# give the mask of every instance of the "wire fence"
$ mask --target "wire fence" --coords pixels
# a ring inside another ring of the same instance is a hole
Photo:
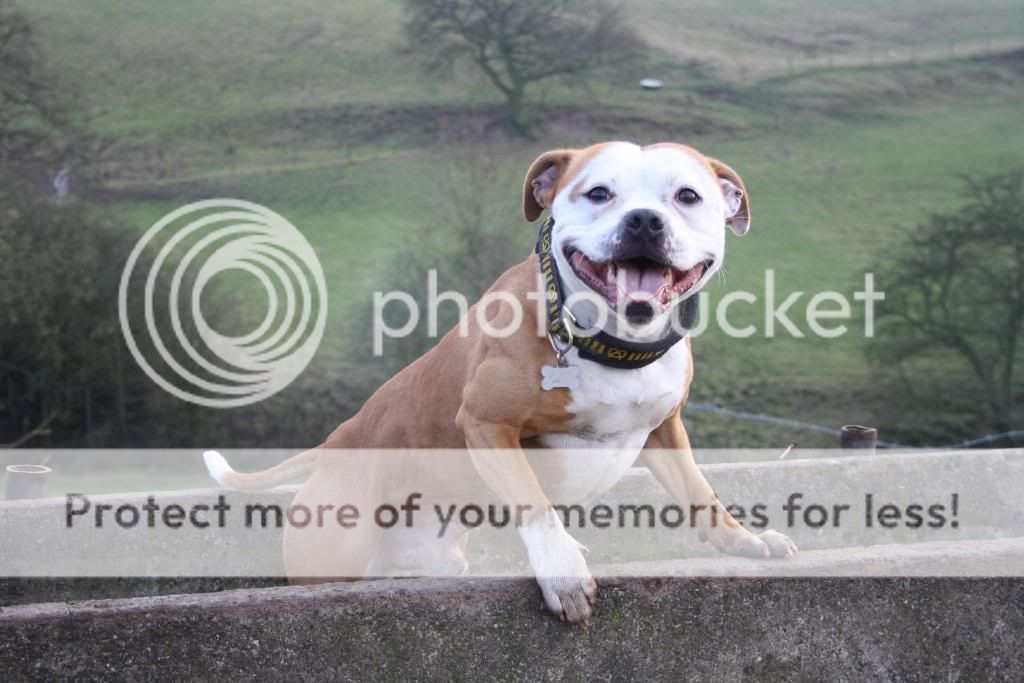
[[[732,418],[763,423],[805,431],[835,436],[837,440],[842,434],[841,430],[821,425],[780,417],[736,410],[711,403],[688,403],[684,409],[688,411],[717,414]],[[995,444],[1005,441],[1024,438],[1024,430],[1013,430],[994,434],[990,434],[956,443],[938,446],[915,446],[880,440],[876,443],[879,448],[903,449],[952,450]]]
[[[794,76],[823,70],[880,66],[910,65],[954,59],[975,58],[1010,52],[1024,48],[1024,44],[1019,37],[994,36],[974,40],[938,41],[929,45],[860,45],[855,47],[839,46],[832,49],[827,45],[809,46],[805,49],[790,49],[785,56],[764,59],[757,67],[746,67],[747,76],[768,77]]]

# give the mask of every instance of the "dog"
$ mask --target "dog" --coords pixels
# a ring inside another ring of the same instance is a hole
[[[726,513],[694,461],[680,413],[693,378],[693,361],[685,317],[693,311],[697,293],[722,266],[727,229],[742,236],[750,226],[750,205],[742,179],[732,168],[691,148],[670,142],[646,146],[610,141],[585,148],[549,150],[534,161],[526,175],[522,199],[523,215],[532,223],[549,211],[534,253],[499,277],[487,294],[494,296],[483,312],[472,306],[464,320],[431,350],[382,385],[355,416],[339,426],[322,445],[257,474],[236,473],[217,452],[205,453],[207,468],[217,483],[237,489],[264,489],[309,473],[294,502],[314,509],[325,501],[372,504],[414,487],[427,500],[440,500],[447,494],[480,495],[524,511],[517,528],[548,609],[566,622],[586,622],[596,603],[596,585],[584,560],[583,547],[566,531],[552,504],[576,504],[605,493],[639,458],[679,504],[718,509],[717,524],[702,517],[700,535],[724,553],[757,558],[785,558],[797,553],[792,541],[774,529],[755,535]],[[405,573],[458,574],[466,570],[467,529],[388,529],[369,524],[345,529],[286,527],[283,546],[286,573],[293,584]],[[385,455],[366,459],[346,448],[428,453],[396,464]],[[485,334],[484,323],[503,329],[523,316],[514,334]]]

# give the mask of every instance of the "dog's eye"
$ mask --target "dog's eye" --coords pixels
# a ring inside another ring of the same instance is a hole
[[[683,188],[678,191],[676,197],[677,201],[685,205],[695,205],[701,201],[701,197],[692,188]]]
[[[584,196],[593,203],[603,203],[609,201],[613,196],[611,192],[607,187],[598,185],[586,192]]]

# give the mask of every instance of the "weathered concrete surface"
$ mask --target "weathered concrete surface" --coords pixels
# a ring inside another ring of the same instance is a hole
[[[761,577],[768,578],[793,577],[969,577],[978,578],[989,577],[1024,578],[1024,538],[966,541],[945,541],[806,551],[786,560],[753,560],[746,558],[718,556],[665,561],[620,563],[594,566],[591,571],[598,577]]]
[[[544,612],[538,590],[531,580],[402,580],[231,591],[217,594],[23,606],[0,610],[0,669],[5,680],[196,680],[505,680],[823,680],[1020,680],[1024,675],[1024,582],[1011,579],[673,579],[607,579],[600,582],[600,605],[589,628],[562,625]]]
[[[807,551],[785,561],[757,560],[719,555],[686,559],[590,565],[592,573],[599,578],[644,577],[755,577],[1024,577],[1024,537],[990,540],[946,541]],[[119,597],[150,597],[183,593],[207,593],[234,589],[282,586],[287,582],[281,577],[209,577],[118,578],[0,578],[0,607],[45,602],[71,602]]]
[[[35,603],[66,602],[133,597],[145,597],[189,593],[205,593],[244,588],[259,588],[288,585],[285,577],[211,577],[56,577],[38,578],[0,577],[0,607]]]

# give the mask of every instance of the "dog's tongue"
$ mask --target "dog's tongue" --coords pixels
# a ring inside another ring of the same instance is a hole
[[[671,269],[656,266],[642,269],[632,264],[625,263],[620,265],[618,269],[618,283],[628,296],[646,299],[653,297],[665,286],[672,284],[672,276]]]

